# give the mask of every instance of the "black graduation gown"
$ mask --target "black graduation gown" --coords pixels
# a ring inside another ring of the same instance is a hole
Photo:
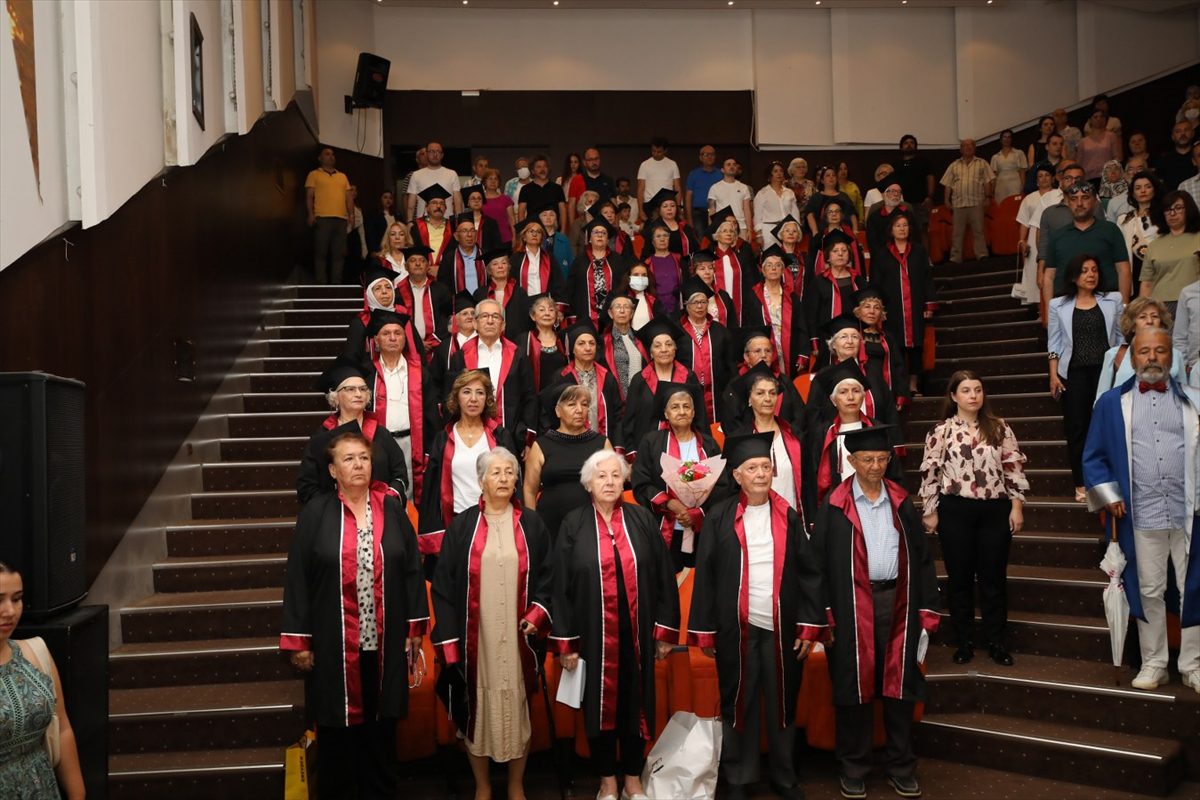
[[[426,289],[432,315],[432,331],[426,330],[427,342],[430,332],[436,337],[439,343],[447,337],[451,318],[453,314],[452,297],[444,284],[434,280],[427,280]],[[402,304],[408,311],[411,317],[415,318],[416,313],[414,296],[407,278],[397,284],[397,304]],[[429,362],[432,350],[426,350],[425,364]],[[410,322],[410,326],[415,333],[415,324]]]
[[[608,295],[603,303],[597,303],[592,300],[594,290],[593,281],[591,248],[589,247],[572,262],[567,283],[567,295],[566,300],[570,309],[568,317],[574,317],[581,321],[587,319],[598,329],[602,328],[607,314],[607,299],[624,280],[632,262],[631,258],[609,249],[607,259],[611,274],[608,286]]]
[[[820,492],[822,482],[821,469],[824,462],[829,484],[825,494],[838,486],[842,481],[838,453],[831,439],[831,430],[836,421],[832,419],[806,432],[803,465],[803,499],[806,517],[810,522],[815,520],[820,503],[824,498]],[[885,477],[898,482],[903,481],[903,469],[901,460],[894,456],[886,469]],[[862,418],[864,425],[873,426],[875,421],[864,415]]]
[[[426,369],[429,379],[429,390],[427,394],[439,421],[441,420],[442,408],[446,400],[446,394],[451,386],[445,380],[452,356],[460,349],[457,333],[448,333],[447,337],[443,339],[434,351]]]
[[[617,719],[617,675],[620,665],[618,630],[618,588],[614,560],[614,543],[607,529],[599,534],[596,508],[590,502],[570,512],[563,520],[556,546],[551,649],[558,653],[578,653],[586,664],[583,712],[587,735],[592,738],[607,730],[622,730],[627,721]],[[680,607],[675,574],[651,513],[634,504],[620,504],[615,512],[626,539],[618,543],[623,585],[631,617],[636,603],[636,621],[630,626],[636,634],[639,676],[621,675],[620,680],[639,680],[642,737],[650,739],[655,731],[655,653],[657,640],[679,645]]]
[[[504,337],[519,346],[524,344],[525,337],[533,325],[529,312],[530,304],[528,295],[511,277],[505,286],[503,307],[504,311]],[[486,299],[495,299],[495,286],[489,279],[488,285],[478,288],[472,297],[477,304]]]
[[[599,428],[598,433],[607,437],[615,450],[624,456],[625,450],[625,440],[623,430],[623,421],[625,404],[621,394],[616,375],[598,360],[594,365],[597,375],[597,390],[599,405],[597,415]],[[579,383],[577,372],[573,361],[569,361],[546,385],[566,385]],[[552,410],[542,409],[538,432],[556,427],[559,423]]]
[[[753,421],[753,413],[749,407],[749,397],[735,379],[727,384],[720,398],[719,412],[723,428],[727,431],[748,425]],[[793,383],[787,376],[778,376],[780,387],[776,408],[776,415],[786,421],[798,436],[802,436],[806,426],[806,404]],[[744,360],[738,367],[739,374],[745,374],[746,368]]]
[[[349,431],[362,433],[372,444],[372,480],[385,484],[395,492],[403,502],[407,502],[409,478],[401,449],[392,436],[370,416],[365,414],[362,425],[352,421],[338,426],[336,411],[322,423],[322,427],[311,436],[304,449],[297,481],[297,496],[301,504],[307,504],[318,492],[334,490],[335,484],[327,468],[326,449],[330,441],[338,434]]]
[[[539,276],[541,293],[549,293],[554,300],[561,304],[565,305],[568,300],[567,281],[562,272],[557,266],[552,255],[547,250],[541,250],[539,261]],[[509,256],[510,270],[510,278],[524,289],[522,268],[527,257],[527,251],[523,249]]]
[[[904,407],[910,400],[910,393],[908,383],[908,376],[901,349],[895,346],[890,334],[881,334],[863,331],[864,339],[862,353],[866,355],[865,373],[872,387],[879,386],[886,386],[899,406]]]
[[[721,289],[728,294],[736,316],[736,320],[731,320],[726,327],[737,328],[747,324],[747,317],[752,320],[760,314],[750,307],[758,301],[753,294],[753,287],[762,280],[754,254],[747,245],[744,249],[735,247],[732,251],[740,266],[740,283],[735,294],[734,287],[725,286]],[[723,254],[716,251],[714,288],[720,287],[723,279]]]
[[[748,557],[742,520],[747,502],[740,493],[717,504],[707,516],[704,535],[700,537],[688,625],[688,645],[700,647],[715,647],[722,719],[739,731],[743,730],[746,698],[741,690],[750,625],[748,618]],[[764,717],[764,721],[782,728],[793,724],[801,669],[792,648],[796,639],[817,640],[825,634],[827,621],[819,565],[809,545],[799,514],[790,508],[778,494],[770,494],[773,536],[775,540],[774,627],[777,676],[781,706],[774,714]]]
[[[557,335],[557,349],[545,351],[535,333],[531,330],[526,335],[522,343],[526,354],[530,361],[534,383],[535,394],[556,379],[556,375],[566,366],[567,362],[564,337],[561,333]]]
[[[809,522],[813,517],[808,508],[804,503],[804,497],[808,487],[804,464],[807,459],[807,453],[804,432],[793,427],[786,419],[776,416],[775,423],[779,427],[783,440],[784,448],[787,452],[792,471],[793,491],[796,498],[796,507],[806,531]],[[759,433],[755,419],[751,418],[749,422],[726,432],[726,437]],[[776,466],[776,477],[778,477],[778,464],[773,450],[772,459]]]
[[[661,420],[655,417],[655,396],[658,380],[653,364],[649,364],[632,378],[626,398],[622,429],[622,439],[625,444],[627,457],[632,458],[636,456],[636,450],[645,435],[658,429]],[[693,372],[677,360],[673,367],[671,382],[689,384],[702,390],[699,381]],[[707,432],[710,427],[707,414],[703,408],[696,408],[694,424],[698,430]]]
[[[480,564],[488,533],[481,505],[461,512],[447,530],[431,587],[435,625],[430,638],[446,669],[457,664],[463,670],[468,688],[468,723],[465,733],[473,737],[477,704],[477,684],[480,588],[481,582]],[[518,556],[517,603],[521,616],[513,622],[513,633],[519,638],[518,649],[525,686],[527,702],[532,703],[538,693],[536,656],[527,638],[518,633],[520,621],[528,621],[536,626],[539,638],[550,633],[555,563],[550,538],[535,511],[513,507],[513,527]]]
[[[853,296],[858,290],[866,285],[865,277],[852,275],[843,285],[836,284],[834,278],[827,272],[815,275],[805,294],[803,304],[806,329],[810,340],[809,349],[817,348],[817,364],[828,364],[829,350],[823,332],[824,325],[840,314],[853,312],[854,307]]]
[[[721,391],[731,381],[734,357],[732,339],[729,329],[717,322],[708,321],[705,337],[709,341],[712,363],[712,373],[711,384],[705,385],[708,376],[703,376],[696,370],[696,339],[691,333],[690,323],[685,316],[680,323],[687,335],[677,341],[678,347],[676,359],[695,374],[705,389],[712,391],[712,400],[717,421],[724,422],[721,416]],[[710,416],[709,409],[706,409],[706,418]]]
[[[909,217],[911,228],[911,232],[915,235],[915,212],[910,204],[904,202],[889,211],[883,203],[868,216],[865,225],[865,231],[868,249],[872,260],[872,273],[877,267],[882,251],[886,249],[890,227],[895,214],[900,213]]]
[[[682,256],[689,257],[700,248],[700,241],[692,227],[683,222],[677,222],[678,228],[670,233],[668,248],[669,252]],[[637,260],[643,261],[654,253],[652,238],[653,230],[659,223],[660,218],[656,217],[647,221],[643,227],[641,233],[643,244],[641,252],[636,254]]]
[[[865,374],[856,360],[854,364],[857,379],[861,382],[866,390],[865,413],[878,422],[895,426],[889,432],[889,437],[894,447],[902,444],[898,416],[890,387],[872,381],[869,374]],[[835,364],[818,371],[813,377],[806,409],[806,424],[808,428],[825,429],[838,414],[829,396],[840,377],[835,372]]]
[[[876,698],[873,598],[869,577],[866,543],[853,497],[853,480],[841,483],[820,507],[810,542],[824,575],[823,596],[831,617],[834,644],[825,646],[836,705],[852,705],[870,702]],[[918,513],[902,486],[885,479],[895,525],[900,533],[899,563],[892,628],[882,685],[884,697],[916,702],[925,698],[925,681],[915,660],[922,626],[932,633],[938,626],[940,603],[934,561]]]
[[[793,380],[808,364],[811,348],[811,343],[806,329],[804,309],[800,297],[793,292],[789,292],[785,284],[782,294],[782,348],[776,343],[777,359],[786,380]],[[769,308],[767,308],[765,282],[760,282],[753,287],[753,294],[744,322],[745,327],[757,326],[772,327]]]
[[[923,312],[937,310],[933,272],[927,253],[919,243],[910,242],[907,260],[908,272],[907,281],[902,274],[899,261],[888,246],[884,245],[872,254],[871,285],[884,295],[887,318],[884,324],[890,340],[898,349],[907,346],[920,349],[923,345],[926,321]]]
[[[477,240],[480,248],[485,252],[491,251],[499,248],[503,246],[500,230],[496,221],[485,214],[480,213],[480,219],[477,223]]]
[[[356,567],[357,527],[353,512],[344,506],[336,490],[318,493],[299,513],[289,550],[283,600],[281,649],[287,651],[311,650],[314,654],[314,669],[306,678],[306,713],[319,726],[342,727],[364,723],[361,686],[346,677],[357,672],[360,646],[358,625],[345,625],[345,620],[359,620],[355,576],[342,573],[352,564]],[[374,483],[370,492],[376,563],[375,600],[381,676],[377,715],[383,720],[406,717],[408,700],[408,674],[405,637],[425,635],[430,618],[416,539],[402,503],[381,484]]]
[[[533,389],[532,367],[528,359],[517,345],[502,337],[502,373],[501,387],[493,387],[499,394],[497,406],[500,413],[499,423],[510,432],[518,449],[513,451],[520,458],[525,446],[532,444],[536,435],[537,413],[538,406]],[[478,368],[478,337],[470,340],[451,357],[449,366],[443,379],[443,391],[448,392],[457,376],[465,370]]]

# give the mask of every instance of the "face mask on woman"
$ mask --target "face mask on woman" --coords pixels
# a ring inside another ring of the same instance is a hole
[[[530,176],[530,171],[528,167],[522,167],[517,169],[517,175],[519,180],[527,180]]]
[[[1185,118],[1191,121],[1195,121],[1200,118],[1200,109],[1191,108],[1186,110],[1184,114]]]
[[[648,276],[630,276],[630,287],[635,291],[645,291],[648,287]]]

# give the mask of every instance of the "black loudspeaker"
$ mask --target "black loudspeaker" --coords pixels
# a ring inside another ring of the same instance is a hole
[[[13,635],[16,640],[39,636],[44,639],[54,659],[60,678],[65,706],[74,733],[88,800],[104,800],[107,791],[108,725],[108,606],[80,606],[60,614],[37,621],[24,619]]]
[[[363,52],[359,55],[353,88],[352,99],[354,105],[358,107],[370,107],[383,108],[390,66],[389,60],[370,53]]]
[[[25,589],[25,615],[37,617],[69,608],[83,600],[87,591],[84,484],[84,383],[40,373],[0,373],[0,512],[4,534],[0,538],[0,559],[23,572]]]

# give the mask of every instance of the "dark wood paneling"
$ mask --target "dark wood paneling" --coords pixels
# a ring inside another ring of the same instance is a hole
[[[296,107],[263,118],[247,136],[229,138],[193,167],[169,171],[146,186],[105,222],[86,231],[77,226],[39,246],[0,273],[0,370],[43,370],[87,383],[86,435],[89,580],[95,577],[146,499],[260,319],[262,299],[276,290],[309,247],[304,223],[303,180],[315,154],[315,142]],[[196,380],[187,383],[176,379],[174,342],[178,337],[195,342]]]

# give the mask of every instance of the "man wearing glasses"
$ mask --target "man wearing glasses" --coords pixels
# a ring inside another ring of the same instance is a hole
[[[1054,295],[1065,293],[1064,275],[1066,264],[1076,255],[1086,254],[1097,259],[1100,271],[1100,281],[1096,291],[1120,291],[1123,301],[1127,303],[1131,296],[1132,278],[1128,251],[1120,229],[1113,223],[1096,217],[1098,202],[1093,187],[1085,180],[1077,179],[1064,192],[1064,199],[1072,217],[1072,224],[1056,230],[1049,236],[1045,251],[1043,287],[1052,286]]]
[[[1051,237],[1055,232],[1072,224],[1073,217],[1066,201],[1065,192],[1078,181],[1083,181],[1085,172],[1079,164],[1064,158],[1056,167],[1056,179],[1058,186],[1043,196],[1041,214],[1031,221],[1031,227],[1037,228],[1037,243],[1039,256],[1037,268],[1037,282],[1041,291],[1043,308],[1053,296],[1052,285],[1045,277],[1046,259],[1045,254]]]

